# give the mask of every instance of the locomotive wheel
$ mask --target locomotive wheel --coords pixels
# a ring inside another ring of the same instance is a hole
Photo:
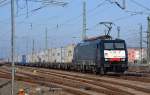
[[[106,72],[103,66],[100,68],[100,74],[102,75],[106,74]]]
[[[125,70],[123,69],[119,71],[119,73],[124,74]]]
[[[100,74],[100,68],[96,68],[95,72],[93,73],[97,75]]]

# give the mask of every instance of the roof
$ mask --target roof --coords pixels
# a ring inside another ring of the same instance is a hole
[[[140,47],[126,47],[129,49],[141,49]],[[148,49],[146,47],[142,47],[142,49],[146,49]]]
[[[100,39],[101,40],[109,40],[113,38],[109,35],[101,35],[103,36],[92,37],[85,40],[83,41],[92,41]]]

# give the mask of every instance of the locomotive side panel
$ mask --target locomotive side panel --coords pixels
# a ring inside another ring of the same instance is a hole
[[[93,43],[95,44],[91,44],[89,43],[87,44],[81,44],[77,45],[76,49],[75,47],[74,56],[74,60],[75,64],[79,64],[92,65],[96,65],[96,58],[97,54],[96,56],[97,52],[96,54],[97,44]]]

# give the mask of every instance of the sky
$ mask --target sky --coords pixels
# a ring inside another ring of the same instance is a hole
[[[28,54],[31,53],[33,40],[35,41],[35,51],[38,52],[45,49],[45,31],[47,28],[48,34],[48,48],[55,47],[60,47],[68,45],[68,44],[77,43],[81,41],[82,26],[83,0],[54,0],[60,2],[69,3],[65,6],[58,4],[52,4],[48,3],[49,0],[27,0],[28,2],[25,0],[15,0],[15,39],[16,45],[15,49],[16,51],[16,55]],[[143,26],[143,39],[145,40],[146,36],[147,26],[147,18],[150,13],[150,4],[149,0],[126,0],[126,6],[124,10],[119,7],[114,3],[110,3],[109,1],[117,1],[122,7],[122,0],[86,0],[87,5],[86,6],[87,33],[87,37],[91,37],[101,35],[103,35],[106,28],[102,25],[98,24],[105,21],[114,23],[111,33],[112,37],[115,38],[117,37],[117,26],[121,27],[120,28],[120,34],[121,38],[126,40],[128,47],[139,47],[140,37],[140,24],[144,25]],[[10,56],[10,52],[11,46],[10,44],[11,40],[11,33],[10,4],[10,0],[0,0],[0,58],[6,58]],[[145,43],[142,44],[145,46]]]

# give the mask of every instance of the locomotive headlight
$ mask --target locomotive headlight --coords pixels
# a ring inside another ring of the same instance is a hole
[[[105,61],[109,61],[109,59],[107,58],[105,58]]]
[[[121,58],[121,61],[125,61],[125,58]]]

